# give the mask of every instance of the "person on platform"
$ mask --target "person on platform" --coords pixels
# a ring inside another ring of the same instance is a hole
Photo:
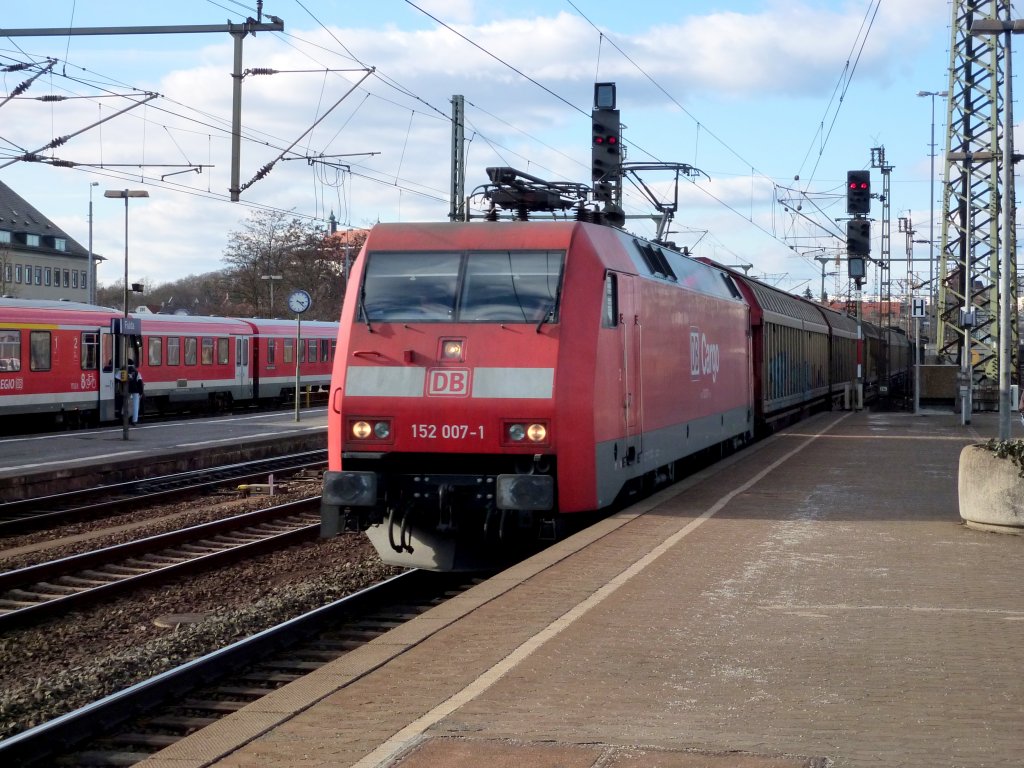
[[[144,391],[143,377],[134,364],[134,361],[129,360],[127,369],[128,375],[128,391],[130,399],[130,423],[135,426],[138,422],[141,399]]]

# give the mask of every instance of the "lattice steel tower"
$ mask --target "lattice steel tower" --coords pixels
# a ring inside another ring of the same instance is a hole
[[[999,322],[999,267],[1002,236],[1010,239],[1012,353],[1011,370],[1017,371],[1016,268],[1014,226],[1002,233],[1001,199],[1003,178],[1008,180],[1013,201],[1013,174],[1003,174],[1003,164],[1013,159],[1003,157],[1004,76],[1007,53],[1003,34],[971,35],[970,26],[977,19],[1009,19],[1009,0],[952,0],[952,36],[947,107],[947,127],[938,292],[936,347],[940,360],[969,367],[974,385],[983,379],[994,384],[998,381]],[[974,310],[974,325],[965,329],[962,312]]]

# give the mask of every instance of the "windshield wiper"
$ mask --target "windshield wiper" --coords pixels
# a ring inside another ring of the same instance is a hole
[[[364,300],[365,298],[365,289],[361,288],[358,295],[358,304],[357,309],[362,315],[366,326],[370,334],[374,332],[367,312],[366,311]]]

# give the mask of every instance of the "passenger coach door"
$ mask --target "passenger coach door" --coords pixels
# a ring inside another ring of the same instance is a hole
[[[250,342],[249,338],[243,337],[235,337],[235,346],[236,384],[241,399],[248,399],[252,397],[250,373]]]
[[[642,381],[641,377],[642,329],[640,314],[640,298],[636,278],[630,275],[618,274],[619,321],[622,333],[622,367],[623,401],[625,424],[625,433],[628,440],[628,455],[633,456],[642,449],[640,436],[643,427],[642,408]]]

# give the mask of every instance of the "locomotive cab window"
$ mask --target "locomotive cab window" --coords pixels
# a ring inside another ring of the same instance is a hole
[[[439,252],[373,252],[369,254],[361,295],[360,316],[362,320],[372,322],[471,322],[526,323],[557,322],[564,252],[560,251],[503,251]]]

